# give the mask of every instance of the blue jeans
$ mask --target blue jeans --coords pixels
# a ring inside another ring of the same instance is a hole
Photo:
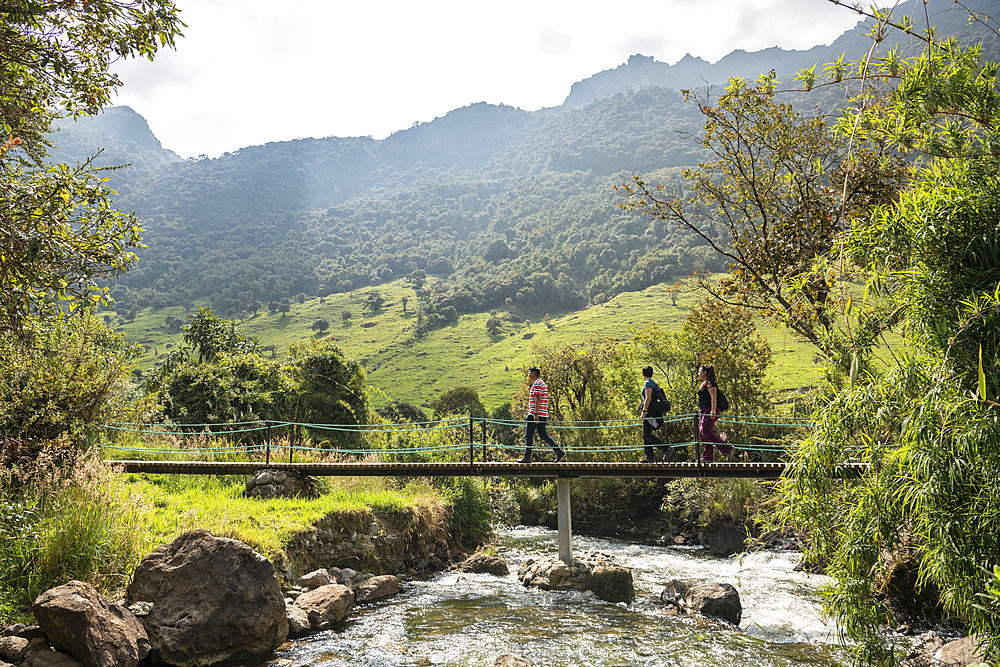
[[[557,444],[551,436],[547,433],[546,426],[547,417],[539,417],[536,423],[533,417],[529,416],[526,420],[526,430],[525,457],[530,456],[536,429],[540,439],[550,445],[554,451],[558,454],[560,450]]]

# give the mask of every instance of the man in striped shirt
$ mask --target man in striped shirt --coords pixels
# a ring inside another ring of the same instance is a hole
[[[528,379],[532,384],[529,391],[528,412],[526,420],[526,435],[525,454],[517,463],[531,463],[534,434],[537,430],[539,437],[551,446],[555,454],[555,463],[561,462],[565,457],[565,453],[546,431],[548,392],[547,386],[540,377],[540,369],[536,367],[531,367],[528,372]]]

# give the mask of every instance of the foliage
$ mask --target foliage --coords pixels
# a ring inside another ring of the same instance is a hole
[[[101,464],[99,450],[77,455],[65,440],[51,442],[33,461],[0,470],[0,591],[10,596],[13,608],[26,607],[43,591],[73,579],[85,581],[112,598],[123,589],[143,553],[145,500],[140,496],[132,493],[120,476]],[[0,606],[4,617],[13,611]],[[0,624],[5,625],[10,618],[0,617]]]
[[[730,414],[755,415],[770,412],[771,398],[766,373],[772,362],[771,347],[757,329],[752,310],[727,304],[717,299],[707,298],[688,315],[681,332],[681,346],[698,354],[698,365],[710,364],[714,366],[716,375],[730,402]]]
[[[426,413],[418,407],[408,402],[397,400],[393,400],[387,404],[384,408],[377,410],[378,414],[385,419],[395,422],[427,422],[428,420]]]
[[[585,458],[594,456],[607,457],[609,449],[619,445],[621,434],[618,429],[599,427],[594,423],[621,419],[636,414],[627,406],[638,406],[640,390],[629,364],[631,359],[617,341],[608,337],[591,336],[583,344],[536,345],[533,350],[548,390],[549,430],[557,441],[567,448],[580,452]],[[512,401],[512,414],[527,415],[528,393],[531,385],[525,371],[523,383]],[[580,422],[577,428],[562,430],[559,422]]]
[[[775,100],[772,74],[755,87],[733,79],[714,107],[705,100],[697,100],[705,120],[703,143],[713,160],[682,172],[691,190],[686,195],[676,182],[652,186],[637,174],[620,188],[625,200],[620,206],[678,226],[696,235],[729,262],[729,272],[716,283],[702,280],[701,287],[728,302],[748,308],[789,327],[835,363],[843,364],[842,342],[837,334],[838,308],[844,297],[842,267],[836,269],[828,263],[838,232],[846,222],[875,205],[892,201],[907,171],[896,156],[863,151],[848,159],[846,142],[838,141],[822,118],[803,118],[788,104]]]
[[[465,547],[485,543],[493,534],[491,497],[486,481],[478,478],[444,478],[437,486],[453,506],[452,521],[452,532]]]
[[[298,422],[347,426],[363,425],[368,423],[369,413],[366,391],[366,372],[356,360],[346,358],[339,346],[332,340],[313,341],[293,345],[289,350],[284,370],[295,384],[290,403],[290,412]],[[336,439],[355,445],[358,441],[356,433],[343,433]]]
[[[131,410],[131,375],[140,351],[139,346],[128,344],[122,335],[112,331],[92,316],[65,316],[57,313],[51,317],[35,321],[30,329],[29,344],[10,333],[0,334],[0,434],[24,440],[52,440],[63,434],[69,435],[77,446],[85,447],[96,425],[125,418]]]
[[[177,423],[185,424],[223,424],[233,422],[248,422],[260,419],[283,419],[291,391],[290,383],[282,374],[279,364],[249,352],[220,355],[213,363],[200,363],[191,359],[174,368],[164,380],[160,390],[164,416]]]
[[[434,420],[449,416],[468,416],[479,418],[487,416],[487,412],[475,389],[467,386],[458,386],[447,391],[433,404],[434,414]]]
[[[720,523],[742,524],[755,519],[760,509],[769,496],[769,490],[766,483],[751,479],[706,479],[684,478],[669,482],[667,492],[663,499],[661,511],[672,520],[688,521],[698,526],[705,527]]]
[[[829,393],[817,414],[819,425],[812,441],[796,455],[796,469],[783,484],[783,518],[809,529],[811,554],[828,559],[834,581],[829,603],[863,663],[891,664],[895,657],[882,628],[894,620],[883,590],[894,554],[910,554],[917,562],[917,587],[937,591],[944,609],[969,625],[969,631],[988,639],[987,662],[994,663],[1000,654],[1000,617],[995,606],[981,604],[992,582],[986,572],[1000,561],[1000,469],[1000,424],[993,399],[1000,385],[996,356],[1000,349],[1000,265],[996,249],[1000,235],[1000,197],[993,156],[982,152],[997,142],[996,111],[987,103],[997,98],[996,65],[979,63],[976,49],[962,50],[955,44],[937,44],[931,39],[921,57],[895,63],[901,79],[892,94],[869,101],[856,124],[868,137],[919,150],[915,180],[896,204],[880,207],[872,217],[854,219],[847,249],[871,274],[863,307],[876,317],[899,323],[907,342],[882,377],[863,372],[852,373],[852,385]],[[871,464],[868,472],[852,483],[832,479],[829,470],[850,457]]]
[[[141,229],[134,215],[122,215],[110,204],[111,191],[88,158],[76,167],[44,165],[47,143],[44,136],[58,106],[73,115],[97,113],[109,100],[121,81],[108,69],[112,61],[138,55],[152,59],[160,46],[172,46],[181,26],[176,7],[167,0],[120,1],[109,0],[81,3],[42,3],[20,0],[5,4],[0,37],[5,46],[0,55],[0,137],[6,139],[0,147],[0,233],[3,237],[4,253],[0,262],[0,330],[20,335],[37,309],[50,302],[68,300],[71,308],[93,304],[106,297],[106,289],[96,283],[119,275],[135,263]]]

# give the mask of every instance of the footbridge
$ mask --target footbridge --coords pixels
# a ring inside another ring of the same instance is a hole
[[[729,433],[738,455],[733,461],[720,462],[701,460],[702,444],[698,438],[697,415],[682,415],[665,420],[663,435],[682,442],[665,442],[657,447],[665,451],[663,462],[631,462],[643,448],[640,419],[609,422],[551,422],[547,425],[568,455],[562,462],[517,463],[510,460],[522,454],[523,444],[506,444],[524,423],[520,421],[465,418],[413,424],[348,425],[259,422],[143,426],[126,424],[106,424],[109,437],[104,445],[106,463],[130,473],[220,475],[250,475],[263,468],[310,476],[551,478],[557,481],[559,556],[565,563],[572,560],[570,481],[575,478],[739,478],[778,479],[790,469],[789,452],[811,428],[811,423],[783,418],[767,420],[728,417],[718,421]],[[867,468],[863,463],[846,463],[833,472],[844,478],[859,476]],[[304,434],[321,446],[294,443]],[[693,427],[694,440],[682,438]]]

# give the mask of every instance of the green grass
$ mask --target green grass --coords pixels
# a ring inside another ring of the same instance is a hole
[[[441,498],[425,484],[415,483],[400,489],[391,488],[381,480],[353,478],[328,481],[323,494],[318,499],[278,498],[264,500],[242,497],[245,477],[225,477],[131,474],[126,477],[135,498],[143,498],[148,505],[145,528],[147,550],[168,542],[186,530],[205,529],[216,535],[241,540],[269,558],[279,556],[294,534],[307,530],[318,520],[330,513],[360,513],[370,509],[399,510],[414,506],[441,505]]]
[[[474,386],[488,409],[510,399],[521,382],[520,368],[534,364],[533,346],[584,342],[591,335],[609,336],[625,342],[629,339],[629,329],[657,323],[666,331],[678,331],[691,309],[703,298],[700,292],[680,293],[675,307],[671,302],[668,284],[655,285],[640,292],[621,294],[610,301],[575,312],[521,312],[532,323],[504,321],[500,335],[490,335],[485,328],[490,313],[463,314],[457,322],[415,337],[415,295],[402,279],[377,287],[323,298],[309,297],[302,305],[293,301],[291,312],[284,314],[261,312],[238,324],[243,333],[257,337],[263,346],[274,345],[276,358],[281,358],[291,344],[313,338],[332,338],[352,357],[360,360],[367,369],[369,382],[384,398],[375,398],[376,407],[394,398],[427,407],[446,390],[461,385]],[[770,375],[776,389],[785,391],[817,384],[820,376],[811,345],[797,341],[785,330],[769,327],[761,329],[774,348],[774,363]],[[148,346],[139,367],[146,370],[182,341],[182,332],[167,330],[165,318],[188,316],[181,308],[164,308],[157,311],[144,310],[134,322],[120,325],[130,339]],[[362,306],[366,293],[376,289],[387,301],[378,313],[365,312]],[[331,326],[323,335],[309,328],[316,318],[325,318]],[[340,313],[347,308],[355,314],[349,322],[343,323]],[[410,295],[407,312],[403,313],[401,297]],[[549,313],[552,330],[541,321]]]

